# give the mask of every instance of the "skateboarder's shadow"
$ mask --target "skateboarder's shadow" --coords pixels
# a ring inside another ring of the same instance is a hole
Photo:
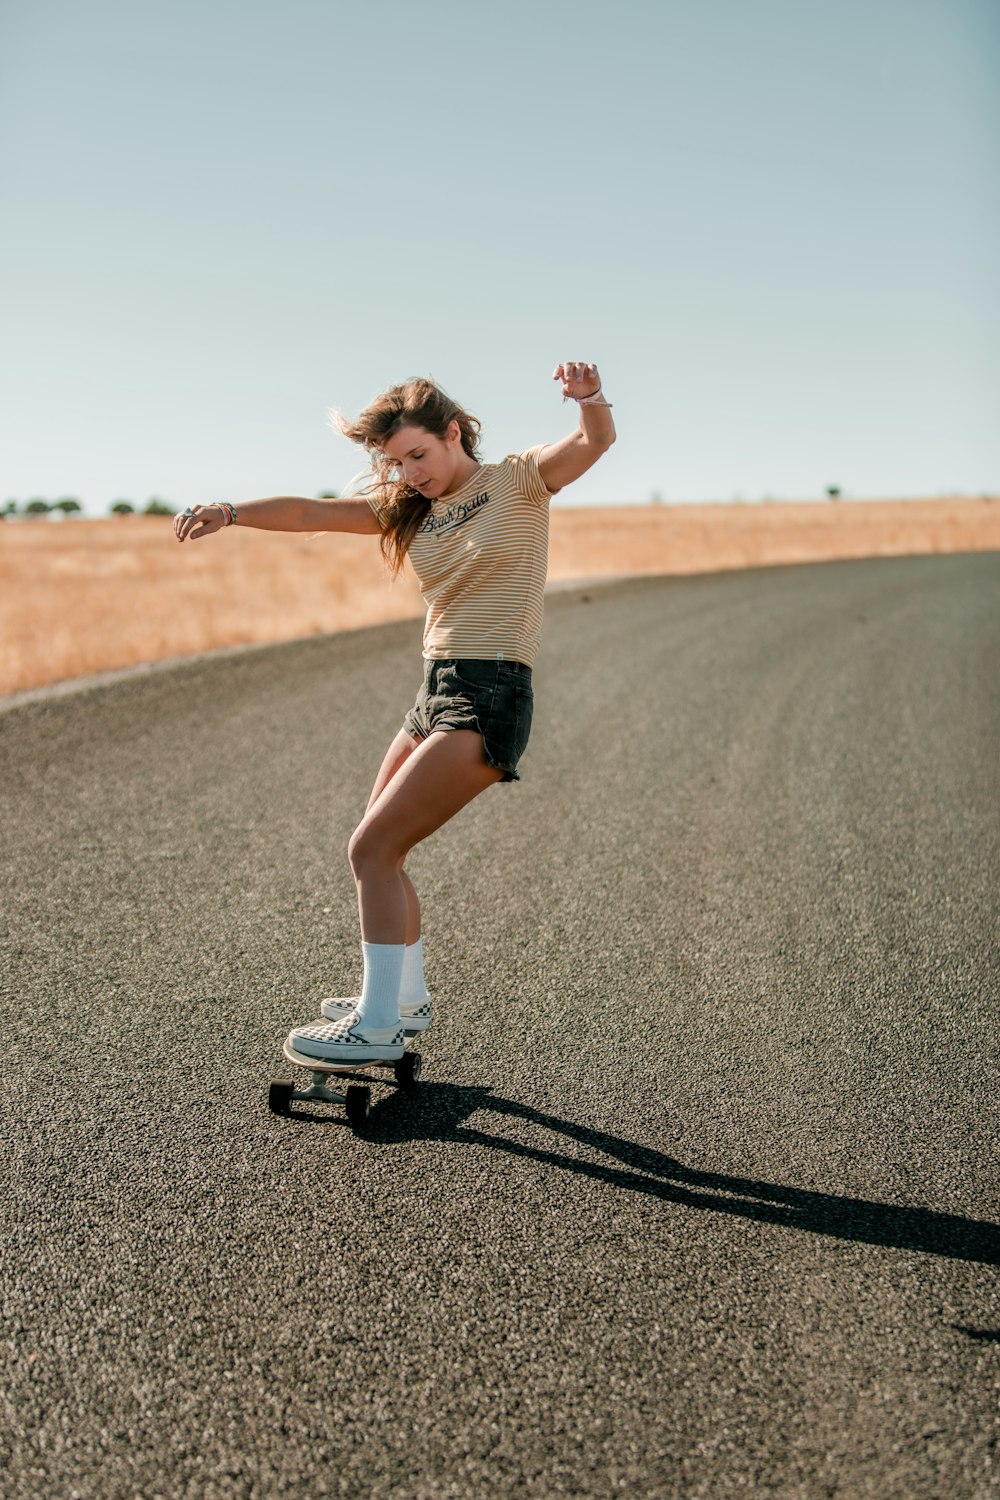
[[[992,1265],[1000,1264],[1000,1225],[929,1210],[893,1205],[694,1169],[649,1147],[496,1095],[488,1088],[426,1081],[409,1099],[397,1094],[385,1099],[372,1114],[371,1137],[385,1144],[422,1139],[472,1144],[595,1179],[612,1187],[708,1211],[863,1243],[899,1248]],[[489,1129],[489,1115],[530,1126],[534,1142]],[[566,1140],[586,1149],[587,1154],[569,1154],[559,1146]],[[551,1143],[537,1143],[538,1127],[554,1138]]]

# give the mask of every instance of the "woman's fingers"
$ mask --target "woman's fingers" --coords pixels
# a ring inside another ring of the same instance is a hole
[[[592,394],[600,385],[600,378],[596,364],[580,361],[565,361],[556,366],[553,377],[563,383],[563,395],[576,396],[583,394]]]
[[[182,542],[189,537],[196,539],[209,534],[215,529],[211,524],[211,507],[197,505],[186,509],[174,518],[174,529],[178,539]]]

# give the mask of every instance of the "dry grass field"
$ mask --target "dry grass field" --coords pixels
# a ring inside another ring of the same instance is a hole
[[[7,521],[0,525],[0,696],[105,671],[225,646],[274,641],[420,615],[423,607],[410,571],[389,588],[375,539],[328,534],[317,538],[233,529],[200,543],[176,544],[168,519],[131,517],[96,520]],[[552,583],[640,574],[683,574],[852,557],[1000,550],[1000,496],[987,499],[955,499],[553,509],[549,578]]]

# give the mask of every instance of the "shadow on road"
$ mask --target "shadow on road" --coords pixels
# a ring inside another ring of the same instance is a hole
[[[925,1209],[903,1207],[693,1169],[678,1160],[633,1142],[498,1096],[488,1088],[427,1082],[414,1095],[392,1094],[376,1104],[367,1135],[383,1144],[421,1139],[471,1143],[601,1181],[608,1185],[691,1207],[856,1242],[897,1248],[990,1265],[1000,1264],[1000,1225]],[[490,1114],[522,1121],[611,1159],[603,1162],[512,1139],[469,1123],[473,1115]]]

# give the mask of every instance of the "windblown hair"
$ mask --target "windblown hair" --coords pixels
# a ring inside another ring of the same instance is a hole
[[[465,454],[477,460],[481,422],[460,407],[431,380],[417,377],[388,389],[365,408],[353,422],[334,412],[333,418],[340,431],[352,441],[364,446],[370,455],[374,483],[366,492],[376,500],[382,532],[380,547],[393,577],[400,571],[410,543],[431,508],[431,501],[394,474],[394,463],[384,452],[384,445],[400,428],[412,425],[443,439],[451,422],[457,421]]]

